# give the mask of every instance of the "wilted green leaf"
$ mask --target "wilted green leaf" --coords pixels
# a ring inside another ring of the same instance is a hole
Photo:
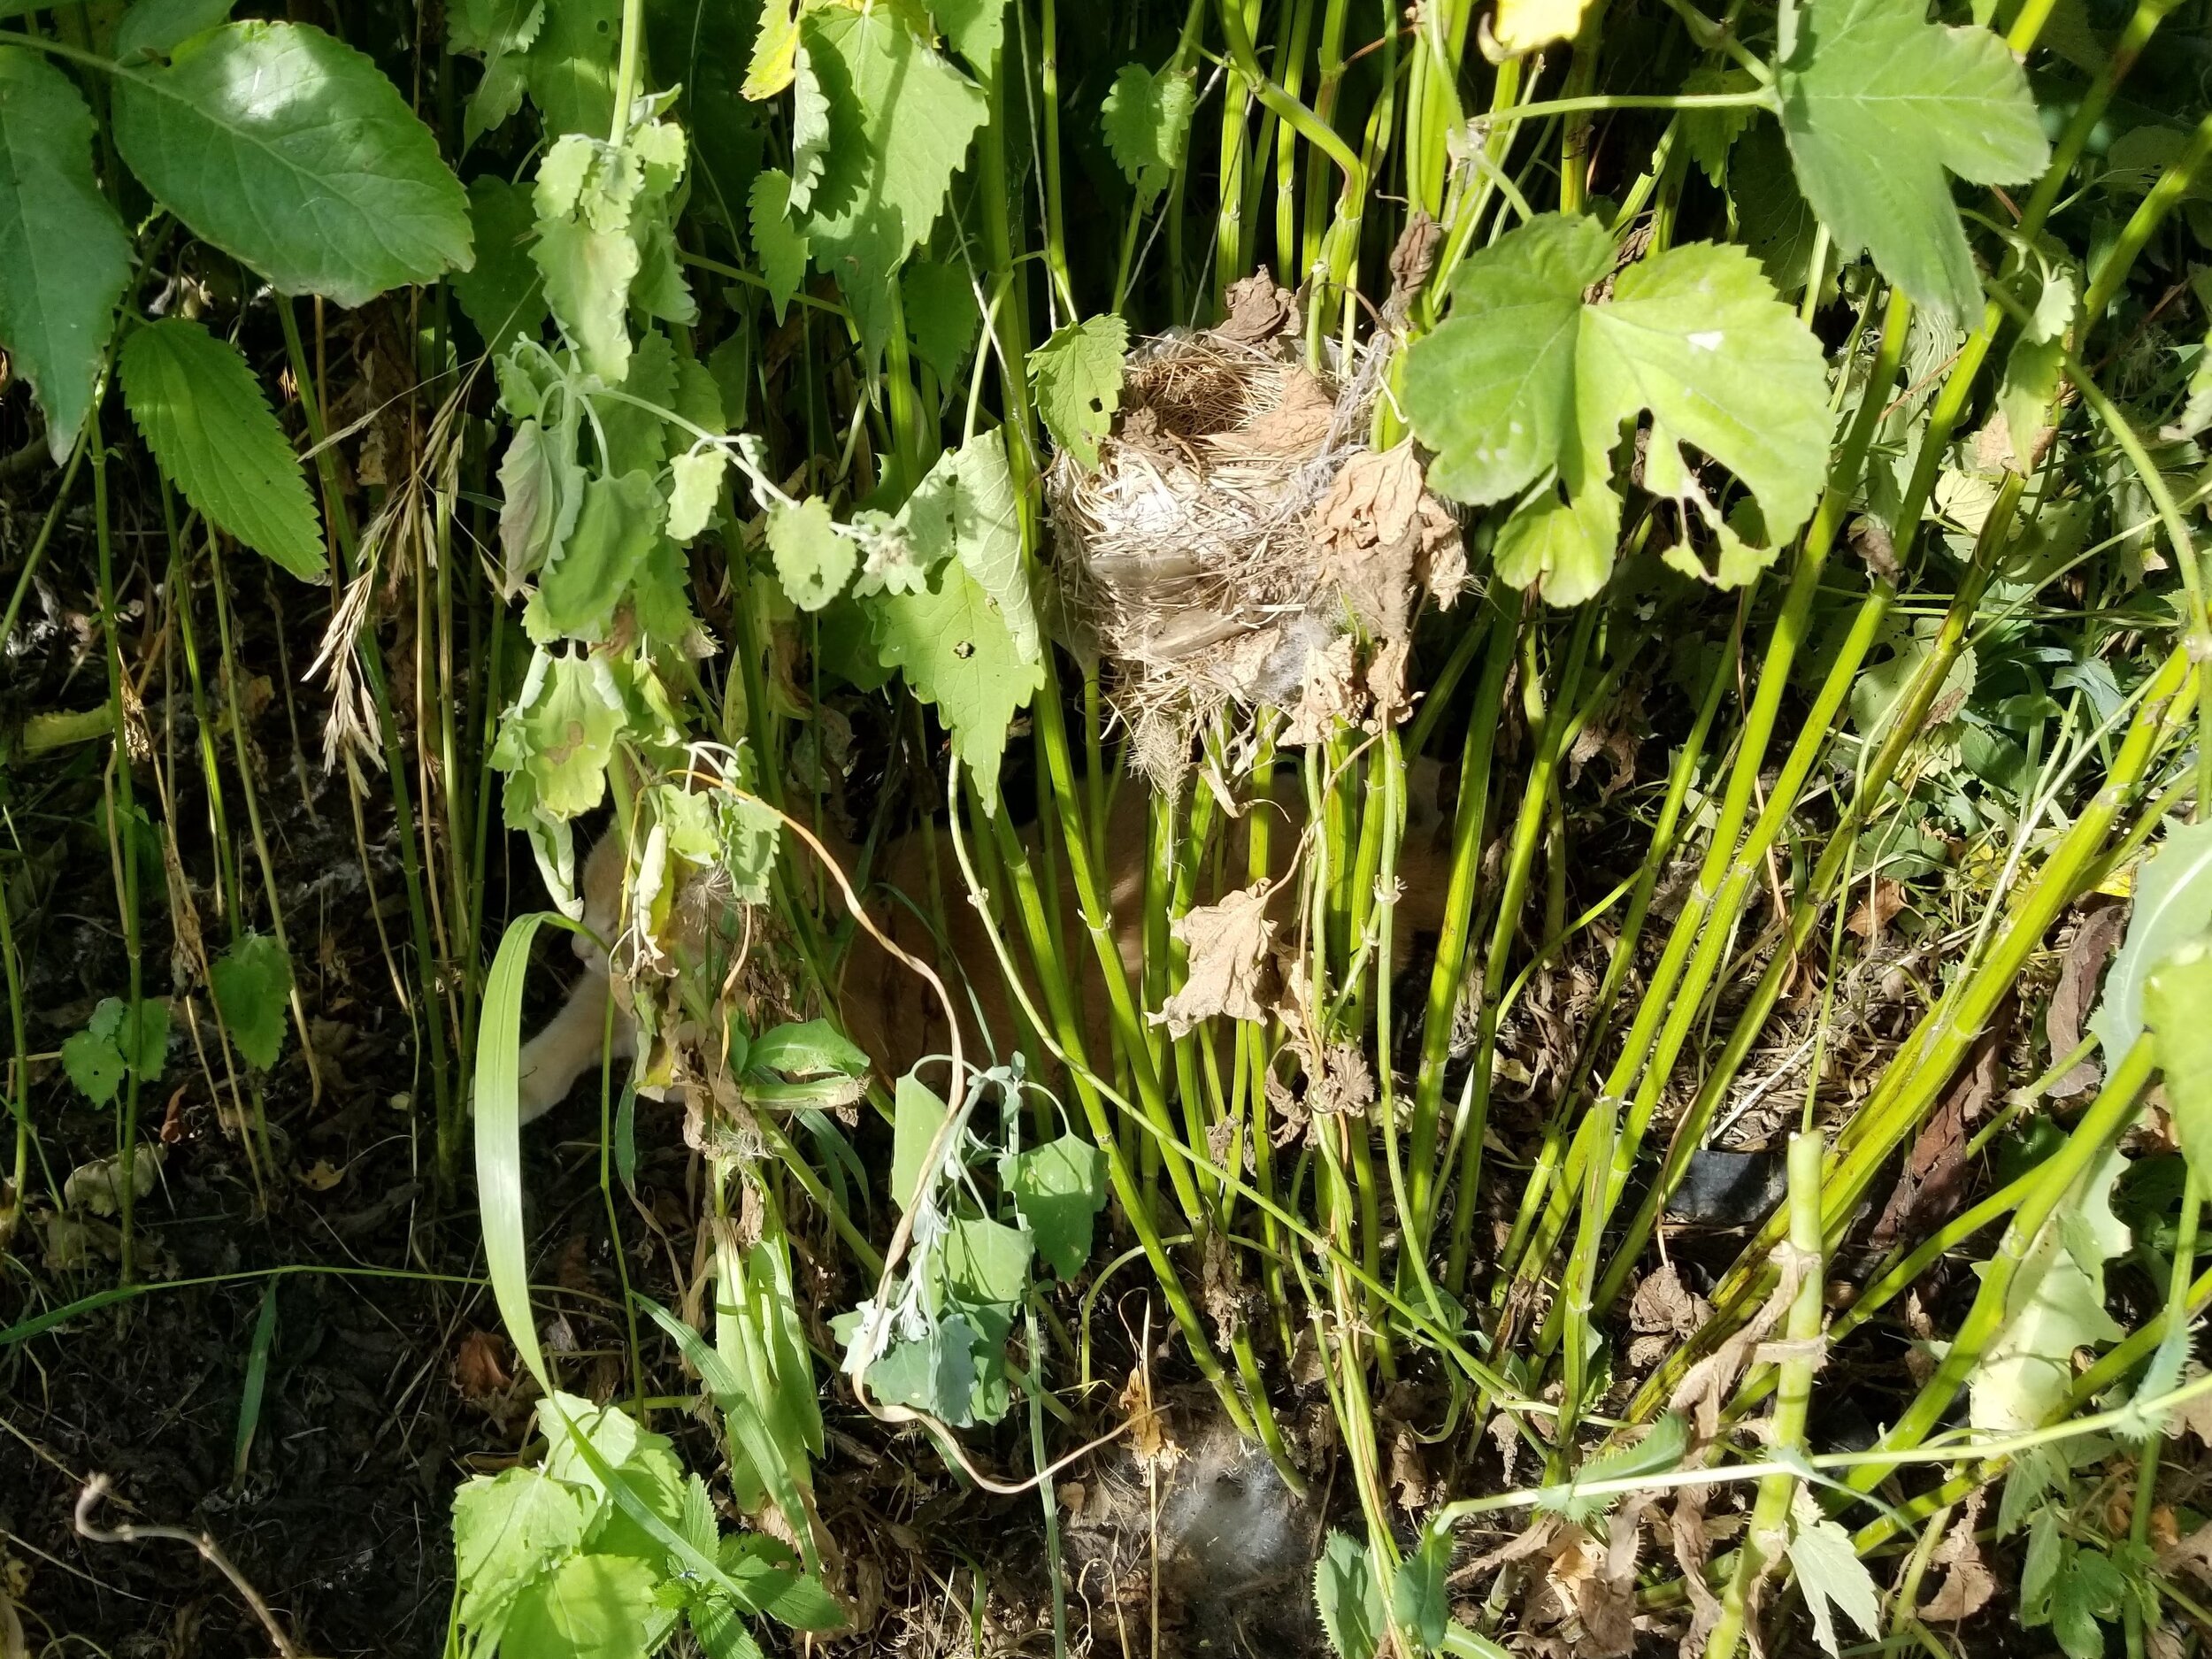
[[[532,620],[557,636],[595,642],[603,639],[612,625],[614,612],[661,533],[664,505],[651,474],[641,469],[613,476],[591,479],[584,488],[582,504],[565,546],[541,572]]]
[[[1127,326],[1118,315],[1107,314],[1063,326],[1029,355],[1028,371],[1036,390],[1039,411],[1057,446],[1075,455],[1086,471],[1098,465],[1097,441],[1108,434],[1119,401],[1127,342]]]
[[[828,507],[818,498],[810,497],[788,507],[780,503],[770,508],[765,534],[783,588],[792,603],[804,611],[818,611],[839,595],[851,578],[858,557],[851,540],[836,533]]]
[[[1033,1236],[1037,1253],[1063,1280],[1071,1280],[1089,1258],[1095,1219],[1106,1199],[1105,1159],[1100,1148],[1071,1133],[1001,1160],[1001,1180]]]
[[[69,453],[89,408],[100,361],[130,269],[131,245],[114,209],[98,188],[91,168],[94,117],[67,78],[29,50],[0,48],[0,337],[18,376],[29,381],[47,418],[47,448],[58,463]]]
[[[833,1073],[854,1077],[864,1075],[869,1067],[869,1056],[823,1019],[778,1025],[761,1033],[751,1044],[746,1066],[799,1077]]]
[[[238,941],[210,965],[210,984],[219,1015],[234,1045],[250,1064],[264,1071],[275,1064],[285,1035],[292,977],[290,960],[283,946],[273,936],[249,933]]]
[[[551,312],[577,348],[586,369],[608,384],[619,385],[627,375],[632,342],[627,325],[629,288],[641,266],[639,248],[626,228],[598,231],[585,219],[565,217],[541,221],[539,239],[530,251],[543,277],[545,296]]]
[[[319,526],[301,466],[242,356],[196,323],[174,317],[131,331],[120,356],[125,403],[165,473],[189,503],[213,524],[304,580],[320,580],[327,570]]]
[[[169,66],[115,72],[112,134],[119,152],[149,190],[195,233],[261,273],[283,294],[314,293],[353,307],[393,287],[429,281],[472,263],[467,196],[439,155],[436,141],[372,59],[310,25],[252,21],[227,25],[180,43]]]
[[[1796,40],[1788,43],[1776,86],[1782,101],[1782,121],[1802,191],[1847,257],[1867,250],[1883,273],[1916,301],[1962,316],[1979,315],[1981,289],[1946,172],[1978,184],[2013,184],[2038,177],[2048,162],[2048,146],[2022,68],[2000,38],[1984,27],[1930,25],[1923,0],[1810,0],[1796,12]]]
[[[510,774],[505,803],[510,827],[525,827],[534,811],[556,820],[572,818],[598,805],[605,792],[605,769],[626,714],[621,694],[603,657],[557,656],[540,649],[516,703],[506,712],[493,757],[493,765]]]
[[[1148,211],[1171,182],[1175,167],[1184,153],[1196,94],[1189,73],[1170,70],[1156,74],[1142,64],[1132,63],[1120,69],[1102,104],[1102,128],[1109,149],[1135,192],[1139,211]]]
[[[1455,280],[1450,319],[1409,351],[1404,398],[1418,434],[1438,452],[1428,481],[1443,494],[1476,504],[1523,497],[1520,514],[1535,516],[1518,539],[1501,538],[1500,572],[1517,583],[1534,579],[1553,603],[1574,603],[1593,595],[1612,566],[1621,503],[1611,485],[1611,457],[1626,423],[1651,412],[1646,478],[1681,499],[1685,521],[1695,514],[1716,537],[1735,533],[1684,464],[1677,445],[1685,442],[1730,470],[1755,495],[1765,526],[1763,560],[1806,519],[1823,480],[1830,426],[1821,349],[1741,250],[1704,243],[1676,247],[1620,272],[1609,301],[1587,304],[1583,293],[1611,267],[1614,244],[1594,219],[1541,216],[1470,258]]]
[[[519,421],[501,463],[499,477],[503,496],[499,525],[505,596],[511,598],[526,580],[563,551],[574,527],[583,499],[585,475],[574,455],[574,432],[566,425],[548,430],[533,418]]]

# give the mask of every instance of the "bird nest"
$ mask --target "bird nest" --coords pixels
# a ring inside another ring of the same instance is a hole
[[[1378,341],[1354,360],[1312,366],[1301,347],[1294,303],[1263,272],[1232,288],[1229,319],[1216,330],[1166,335],[1141,344],[1127,361],[1118,411],[1091,467],[1070,449],[1057,454],[1046,480],[1054,522],[1054,594],[1063,630],[1075,647],[1108,664],[1110,695],[1133,735],[1137,764],[1163,789],[1179,784],[1198,732],[1233,710],[1278,707],[1290,715],[1283,741],[1312,742],[1345,720],[1378,726],[1403,714],[1409,620],[1422,592],[1448,606],[1467,581],[1456,518],[1426,489],[1421,463],[1409,442],[1379,453],[1367,443],[1388,342]]]

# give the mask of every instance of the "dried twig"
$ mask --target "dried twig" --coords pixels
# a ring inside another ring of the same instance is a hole
[[[111,1483],[105,1475],[93,1475],[80,1493],[73,1514],[73,1526],[78,1534],[96,1543],[128,1544],[156,1540],[169,1540],[190,1545],[207,1562],[221,1571],[251,1608],[268,1633],[281,1659],[300,1659],[298,1650],[288,1637],[266,1602],[206,1532],[159,1525],[127,1524],[110,1529],[97,1527],[91,1519],[94,1511],[111,1489]]]

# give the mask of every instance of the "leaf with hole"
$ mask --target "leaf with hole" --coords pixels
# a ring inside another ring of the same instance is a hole
[[[250,367],[236,349],[195,322],[174,317],[131,331],[120,357],[125,403],[164,472],[194,508],[219,528],[304,580],[323,580],[326,569],[320,527],[301,466]]]
[[[1028,372],[1036,393],[1039,412],[1057,446],[1073,455],[1087,472],[1098,465],[1098,441],[1108,434],[1120,399],[1128,334],[1125,321],[1110,313],[1064,326],[1029,355]]]
[[[789,600],[803,611],[818,611],[835,597],[851,579],[858,557],[852,541],[836,532],[828,507],[818,498],[810,497],[794,504],[775,503],[769,510],[765,534],[780,580]]]

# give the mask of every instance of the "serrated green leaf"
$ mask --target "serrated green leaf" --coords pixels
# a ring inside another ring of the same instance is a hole
[[[651,474],[640,468],[617,476],[593,478],[586,486],[575,525],[562,550],[541,573],[534,611],[537,621],[557,636],[591,642],[603,640],[612,626],[614,612],[661,534],[664,503]]]
[[[300,465],[242,356],[196,323],[174,317],[131,331],[120,357],[125,403],[166,477],[208,520],[305,581],[322,580],[326,568],[319,522]]]
[[[120,154],[152,194],[195,233],[263,273],[281,294],[313,293],[353,307],[395,286],[428,281],[472,263],[467,196],[438,154],[437,142],[371,58],[309,25],[252,21],[227,25],[182,42],[168,67],[116,71],[112,134]]]
[[[1787,297],[1802,292],[1807,281],[1811,254],[1818,238],[1819,220],[1796,186],[1786,142],[1777,125],[1758,121],[1737,142],[1728,175],[1728,195],[1736,210],[1740,237],[1779,293]]]
[[[1012,717],[1043,686],[1042,664],[1024,660],[998,605],[960,561],[947,561],[926,587],[913,593],[880,595],[869,602],[870,622],[880,662],[902,673],[915,697],[935,706],[951,734],[954,752],[972,774],[987,810],[996,810],[1000,764]]]
[[[1883,273],[1911,298],[1964,318],[1980,312],[1980,285],[1946,173],[1977,184],[2013,184],[2036,178],[2048,164],[2048,145],[2023,71],[2000,38],[1985,28],[1931,26],[1922,0],[1809,0],[1797,13],[1796,37],[1777,75],[1783,124],[1801,189],[1847,257],[1865,249]]]
[[[169,998],[142,998],[136,1028],[133,1032],[127,1002],[114,998],[117,1015],[114,1040],[127,1066],[143,1080],[157,1079],[165,1066],[172,1021]]]
[[[910,548],[913,563],[899,580],[873,561],[855,592],[866,594],[882,586],[901,593],[920,591],[923,575],[949,557],[956,557],[992,601],[1024,663],[1041,661],[1041,636],[1023,565],[1019,519],[1002,428],[973,435],[960,449],[945,453],[912,492],[893,525]]]
[[[935,0],[930,11],[952,48],[987,80],[994,73],[1003,35],[1003,20],[1007,0]]]
[[[1525,495],[1521,513],[1535,515],[1518,537],[1501,537],[1499,567],[1507,580],[1536,580],[1548,600],[1568,604],[1590,596],[1609,569],[1621,504],[1609,479],[1623,426],[1647,410],[1653,419],[1647,480],[1678,497],[1734,556],[1734,573],[1765,558],[1806,519],[1822,483],[1830,427],[1821,349],[1740,249],[1706,244],[1682,245],[1637,263],[1617,275],[1609,301],[1588,304],[1583,292],[1611,266],[1612,241],[1592,219],[1541,216],[1469,259],[1455,280],[1451,318],[1408,352],[1405,398],[1417,433],[1437,453],[1428,480],[1443,494],[1479,504]],[[1768,538],[1760,550],[1728,540],[1740,533],[1682,461],[1681,442],[1727,468],[1755,496]],[[1563,504],[1545,480],[1555,479],[1566,494]]]
[[[2100,1621],[2119,1619],[2128,1594],[2127,1580],[2113,1560],[2103,1551],[2084,1546],[2074,1548],[2063,1571],[2052,1583],[2050,1608],[2052,1630],[2070,1659],[2104,1659],[2108,1640]]]
[[[828,507],[818,498],[810,497],[794,505],[775,504],[769,511],[765,534],[786,595],[803,611],[818,611],[836,596],[851,579],[858,557],[851,540],[836,533]]]
[[[807,12],[801,31],[829,108],[829,142],[805,225],[816,265],[836,278],[871,352],[880,349],[889,334],[887,278],[929,234],[986,111],[983,92],[910,30],[895,6],[858,10],[834,7]]]
[[[793,0],[766,0],[760,11],[759,23],[741,92],[746,100],[760,101],[773,97],[792,83],[800,37]]]
[[[474,1477],[457,1490],[452,1506],[459,1622],[486,1653],[496,1647],[514,1601],[530,1584],[581,1547],[586,1517],[572,1491],[534,1468],[511,1468],[495,1478]]]
[[[520,67],[547,134],[586,134],[597,137],[607,134],[611,125],[622,24],[622,0],[546,0],[544,19]],[[647,86],[654,85],[649,65],[640,65]]]
[[[1392,1602],[1394,1622],[1413,1632],[1425,1647],[1434,1648],[1443,1642],[1449,1623],[1449,1597],[1448,1577],[1453,1541],[1448,1529],[1431,1529],[1424,1531],[1418,1548],[1403,1558],[1393,1580]]]
[[[2212,1182],[2212,941],[2200,937],[2170,953],[2148,976],[2142,993],[2142,1015],[2154,1037],[2154,1050],[2163,1078],[2169,1111],[2183,1153],[2202,1181]]]
[[[2106,978],[2102,997],[2089,1024],[2108,1061],[2115,1064],[2128,1052],[2143,1029],[2143,989],[2152,972],[2179,949],[2212,930],[2212,824],[2175,824],[2138,870],[2128,929]]]
[[[768,292],[777,322],[781,323],[791,298],[803,284],[810,248],[808,238],[787,216],[792,180],[787,173],[771,168],[761,173],[753,181],[749,200],[749,222],[754,252]]]
[[[47,419],[48,451],[58,463],[67,456],[85,420],[117,305],[131,271],[131,243],[112,206],[99,188],[92,170],[93,116],[67,77],[28,50],[0,48],[0,337],[18,375],[29,382]]]
[[[1057,446],[1073,454],[1086,471],[1098,463],[1098,441],[1108,434],[1119,401],[1127,342],[1127,326],[1118,315],[1106,314],[1064,326],[1029,355],[1028,372],[1036,392],[1039,412]]]
[[[1063,1280],[1072,1280],[1090,1256],[1095,1218],[1106,1201],[1105,1157],[1097,1147],[1071,1133],[1001,1160],[1001,1180],[1032,1235],[1038,1254]]]
[[[627,376],[632,343],[627,323],[630,286],[641,266],[639,247],[626,228],[602,232],[580,217],[542,220],[531,256],[542,275],[545,297],[551,313],[576,347],[586,369],[609,385],[619,385]]]
[[[647,1634],[659,1609],[654,1598],[661,1576],[647,1563],[628,1555],[592,1553],[569,1556],[549,1574],[526,1586],[517,1597],[508,1617],[501,1651],[515,1659],[634,1659],[652,1650]]]
[[[1194,84],[1189,73],[1167,70],[1156,74],[1141,63],[1124,65],[1104,100],[1102,110],[1102,127],[1108,148],[1135,193],[1139,211],[1148,211],[1168,187],[1186,148],[1190,120],[1195,105]]]
[[[1657,1419],[1639,1441],[1583,1463],[1565,1487],[1546,1488],[1537,1501],[1540,1508],[1555,1510],[1578,1525],[1606,1510],[1618,1502],[1618,1494],[1580,1495],[1578,1489],[1598,1483],[1636,1480],[1674,1469],[1679,1464],[1690,1441],[1687,1421],[1679,1412],[1669,1411]]]
[[[509,347],[518,335],[536,341],[548,316],[541,273],[531,257],[529,243],[535,232],[536,217],[530,189],[490,173],[471,181],[468,190],[475,260],[471,270],[450,279],[450,286],[463,310],[487,345],[496,350]]]
[[[1333,1531],[1316,1569],[1314,1587],[1317,1606],[1329,1640],[1340,1659],[1374,1659],[1387,1627],[1383,1603],[1365,1546],[1345,1532]]]
[[[233,1044],[251,1065],[265,1071],[275,1064],[285,1034],[293,972],[288,952],[273,936],[250,933],[240,939],[210,965],[210,984],[218,1012]]]
[[[1749,126],[1755,112],[1750,106],[1684,110],[1680,114],[1681,129],[1688,152],[1714,187],[1721,188],[1727,178],[1730,150]],[[1753,89],[1758,84],[1747,70],[1708,65],[1694,69],[1681,84],[1685,95],[1736,94]]]
[[[668,459],[669,434],[664,413],[676,400],[677,361],[671,339],[660,329],[648,328],[639,335],[631,351],[626,375],[619,387],[624,397],[594,399],[598,430],[605,438],[601,469],[611,475],[641,469],[657,474]]]
[[[1810,1495],[1801,1488],[1796,1495],[1786,1554],[1813,1621],[1816,1642],[1833,1659],[1839,1652],[1830,1607],[1839,1609],[1870,1638],[1879,1634],[1879,1596],[1871,1576],[1853,1547],[1850,1534],[1834,1521],[1828,1519]]]
[[[801,215],[808,210],[823,173],[830,139],[829,104],[807,51],[802,45],[796,52],[794,65],[790,184],[785,211]]]
[[[181,42],[226,21],[236,0],[136,0],[118,25],[112,50],[118,63],[133,65],[168,54]]]

